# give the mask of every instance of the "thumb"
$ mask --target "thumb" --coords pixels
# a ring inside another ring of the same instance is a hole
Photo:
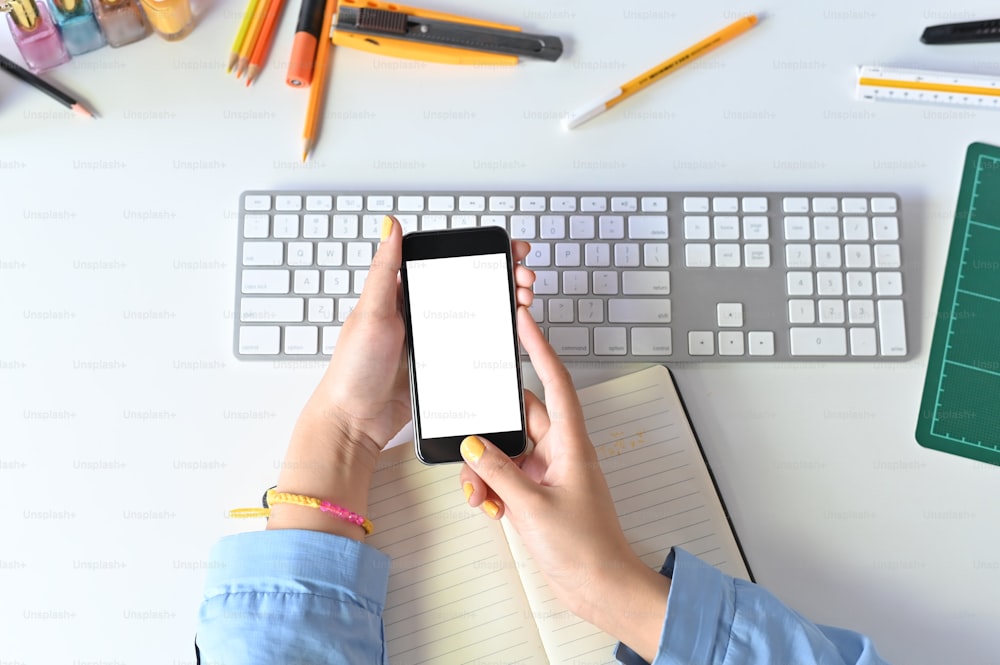
[[[401,263],[402,245],[402,230],[398,221],[393,216],[387,215],[383,219],[381,233],[381,242],[372,260],[359,305],[374,315],[382,314],[387,315],[394,314],[397,308],[397,280]]]
[[[505,504],[515,508],[537,491],[538,485],[527,477],[512,459],[486,439],[476,436],[468,436],[461,443],[460,450],[463,458],[472,470],[484,481]]]

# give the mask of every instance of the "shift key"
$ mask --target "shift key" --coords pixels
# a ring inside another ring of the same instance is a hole
[[[266,322],[299,322],[303,321],[304,303],[304,298],[242,298],[241,303],[240,321]]]

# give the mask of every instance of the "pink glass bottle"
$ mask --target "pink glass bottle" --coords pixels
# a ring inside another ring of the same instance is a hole
[[[38,3],[33,0],[7,0],[4,9],[8,14],[7,19],[14,41],[29,69],[35,73],[43,72],[68,61],[70,56],[66,49],[59,32],[44,2]]]

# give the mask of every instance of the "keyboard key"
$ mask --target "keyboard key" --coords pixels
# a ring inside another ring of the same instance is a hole
[[[692,240],[702,240],[710,238],[710,225],[708,216],[686,216],[684,219],[684,233],[685,239]]]
[[[424,212],[424,196],[408,195],[400,195],[397,200],[397,209],[402,212]]]
[[[752,356],[773,356],[775,352],[774,345],[774,333],[769,331],[752,331],[747,334],[748,353]]]
[[[843,278],[841,272],[821,271],[816,274],[817,293],[821,296],[838,296],[843,294]]]
[[[685,264],[689,267],[711,267],[711,250],[709,244],[694,243],[685,245]]]
[[[897,212],[897,206],[895,198],[889,197],[873,197],[871,200],[871,212],[876,213],[893,213]]]
[[[718,341],[719,355],[724,356],[740,356],[744,355],[744,339],[742,331],[723,331],[718,333]]]
[[[624,239],[624,218],[620,216],[599,216],[599,237],[602,239]]]
[[[359,298],[340,298],[337,303],[337,321],[343,324],[357,305]]]
[[[548,317],[548,321],[552,323],[570,323],[574,322],[575,307],[573,301],[569,299],[555,298],[550,298],[547,303]]]
[[[459,210],[463,212],[482,212],[485,210],[486,200],[484,196],[459,196]]]
[[[536,323],[544,323],[544,310],[545,300],[541,298],[535,297],[533,300],[531,305],[528,309]]]
[[[380,239],[382,222],[384,218],[384,215],[366,214],[361,217],[362,237],[369,239],[376,240]]]
[[[576,212],[577,209],[576,198],[571,196],[553,196],[550,200],[550,208],[552,212]]]
[[[275,238],[297,238],[299,231],[299,220],[298,215],[292,214],[275,214],[273,220],[273,234]]]
[[[250,355],[274,355],[279,353],[280,347],[280,326],[239,326],[238,348],[240,353]]]
[[[606,243],[587,243],[585,250],[585,265],[589,267],[605,267],[610,266],[610,245]]]
[[[588,294],[589,278],[587,271],[579,270],[581,271],[566,271],[562,273],[563,281],[562,293],[568,295],[584,295]]]
[[[348,242],[346,248],[347,266],[370,266],[373,254],[372,244],[368,242]]]
[[[670,275],[668,271],[624,271],[621,276],[622,294],[627,295],[670,295]]]
[[[869,296],[873,294],[872,283],[872,278],[871,273],[865,272],[847,272],[847,294],[851,296]]]
[[[578,300],[578,320],[582,323],[604,323],[604,299],[588,298]]]
[[[294,355],[311,355],[316,353],[318,348],[318,332],[317,328],[310,326],[289,326],[285,328],[285,336],[284,353]]]
[[[534,239],[536,236],[536,217],[533,215],[512,215],[511,220],[510,234],[513,239]]]
[[[451,215],[451,228],[472,228],[477,226],[477,219],[475,215],[458,214],[458,215]]]
[[[558,293],[559,285],[559,280],[558,273],[554,271],[535,271],[536,280],[533,284],[533,292],[538,295],[554,295]]]
[[[394,197],[390,195],[373,195],[366,198],[366,210],[374,212],[388,212],[392,211],[394,207],[393,200]]]
[[[894,244],[877,244],[875,247],[875,266],[878,268],[900,268],[900,257],[899,246]]]
[[[269,234],[270,222],[268,215],[264,214],[248,214],[244,215],[244,238],[267,238]]]
[[[557,354],[569,356],[578,355],[586,355],[590,354],[589,329],[585,328],[554,326],[549,329],[548,339]]]
[[[593,216],[588,216],[574,215],[570,217],[570,238],[575,239],[593,239],[595,236],[595,222]]]
[[[714,197],[712,200],[712,211],[716,213],[734,213],[739,212],[739,202],[737,197]]]
[[[740,245],[736,244],[727,244],[721,243],[715,245],[715,258],[717,266],[723,268],[734,268],[741,266],[741,254]]]
[[[785,240],[809,240],[811,237],[810,226],[808,217],[794,216],[786,216],[784,219]]]
[[[576,243],[557,243],[555,246],[555,262],[558,267],[576,267],[581,265],[580,245]]]
[[[611,202],[611,212],[637,212],[637,201],[635,197],[612,197]]]
[[[640,252],[639,245],[634,243],[615,243],[615,267],[638,267],[640,260]]]
[[[666,243],[645,243],[643,246],[643,261],[645,266],[650,267],[669,267],[669,245]]]
[[[873,356],[877,354],[876,333],[875,328],[850,328],[850,339],[851,355],[858,356]]]
[[[813,301],[806,299],[793,299],[788,301],[788,321],[792,324],[811,324],[815,322],[815,310]]]
[[[350,288],[350,272],[346,270],[325,270],[323,273],[323,293],[328,294],[342,295],[348,293]]]
[[[742,197],[742,209],[744,213],[764,213],[768,211],[768,202],[766,197]]]
[[[302,197],[295,195],[280,195],[275,197],[275,210],[280,211],[298,211],[302,209]]]
[[[878,305],[878,323],[879,343],[883,356],[904,356],[907,352],[905,335],[904,308],[902,300],[879,300]]]
[[[671,308],[669,299],[631,299],[615,298],[608,301],[608,322],[613,323],[669,323],[671,319]]]
[[[265,297],[263,298],[245,298],[241,300],[240,321],[245,322],[249,321],[270,322],[299,322],[303,321],[304,299],[296,297],[292,298],[277,298]]]
[[[786,267],[791,268],[808,268],[812,266],[812,249],[810,245],[802,244],[790,244],[786,246]]]
[[[710,331],[690,331],[688,334],[688,351],[690,356],[709,356],[714,355],[714,334]]]
[[[580,210],[583,212],[607,212],[607,201],[606,197],[585,196],[580,198]]]
[[[544,196],[523,196],[519,198],[518,205],[518,209],[522,212],[537,212],[541,213],[546,211],[546,201]]]
[[[306,197],[306,203],[305,207],[307,211],[324,212],[333,210],[333,197],[329,195],[312,195]]]
[[[317,244],[317,265],[322,266],[340,266],[343,262],[343,243],[339,242],[321,242]]]
[[[817,240],[840,240],[840,221],[838,217],[817,216],[813,218],[814,230],[814,238]]]
[[[244,198],[244,208],[248,211],[269,211],[271,206],[271,196],[258,194],[254,195],[246,195]]]
[[[839,300],[826,299],[818,300],[819,320],[820,324],[842,324],[845,320],[843,301]]]
[[[668,238],[668,219],[666,216],[642,215],[631,215],[628,219],[628,237],[631,239],[657,239],[662,240]]]
[[[672,336],[671,329],[667,327],[632,327],[630,333],[633,355],[651,355],[668,356],[672,355]]]
[[[709,199],[706,197],[685,197],[683,201],[683,210],[687,213],[700,213],[709,212]]]
[[[665,197],[643,197],[641,200],[641,210],[644,212],[668,212],[668,199]]]
[[[336,204],[336,210],[348,212],[353,211],[360,211],[364,209],[364,199],[362,196],[350,195],[345,196],[337,196],[335,200]]]
[[[552,264],[551,255],[551,243],[533,242],[530,250],[524,260],[524,265],[530,267],[547,267]]]
[[[507,219],[505,215],[483,215],[479,217],[480,226],[486,227],[489,226],[496,226],[502,228],[507,228]],[[526,239],[534,238],[534,225],[533,216],[523,216],[523,217],[532,217],[531,226],[532,231],[518,231],[519,233],[523,233]]]
[[[241,293],[250,294],[287,294],[289,290],[290,276],[290,270],[259,270],[243,269],[241,277]]]
[[[720,327],[743,327],[743,307],[742,303],[717,303],[717,322]]]
[[[740,227],[739,218],[734,216],[716,216],[713,221],[714,225],[714,234],[716,239],[723,240],[735,240],[740,238]]]
[[[788,296],[812,296],[814,291],[813,278],[813,273],[805,271],[789,271],[786,276],[786,291]]]
[[[869,238],[869,225],[867,217],[856,217],[850,216],[843,218],[843,235],[845,240],[854,241],[867,241]]]
[[[872,300],[857,299],[848,301],[848,319],[851,324],[872,324],[875,320],[875,312]]]
[[[767,268],[771,266],[770,255],[770,246],[766,244],[746,244],[744,247],[744,263],[747,268]]]
[[[821,214],[828,213],[839,213],[839,206],[837,198],[833,197],[816,197],[812,199],[812,212]]]
[[[782,210],[786,213],[808,213],[810,209],[809,199],[805,197],[785,197],[782,202]]]
[[[876,273],[876,291],[879,296],[902,296],[902,277],[901,273],[892,271],[893,272],[880,272]]]
[[[312,265],[312,260],[313,244],[309,242],[290,242],[287,246],[287,263],[291,266],[308,266]]]
[[[898,221],[896,217],[876,217],[872,219],[873,229],[873,238],[877,241],[893,241],[899,239],[898,230]]]
[[[842,211],[846,214],[868,213],[868,204],[866,198],[854,197],[844,197],[841,203]]]
[[[319,292],[319,270],[296,270],[294,273],[294,279],[293,292],[299,294],[315,294]]]
[[[278,266],[282,265],[283,259],[283,244],[280,242],[244,242],[242,252],[242,264],[245,266]]]
[[[767,217],[759,216],[747,216],[743,218],[743,236],[745,240],[769,240],[769,225]]]
[[[541,238],[546,239],[561,239],[566,238],[565,217],[561,215],[544,215],[539,218],[540,234]]]
[[[845,258],[845,264],[846,268],[861,269],[871,268],[871,250],[869,245],[855,244],[848,244],[844,246]]]
[[[492,196],[488,198],[489,210],[492,212],[514,212],[516,209],[516,205],[514,197],[510,196]]]
[[[420,226],[421,230],[442,230],[447,228],[447,216],[442,214],[426,214],[421,216],[420,221]]]
[[[352,214],[334,214],[332,222],[332,238],[352,239],[358,237],[359,221],[358,215]]]
[[[332,355],[340,335],[341,327],[339,326],[325,326],[322,330],[322,353],[329,355]]]
[[[792,356],[845,356],[847,352],[846,343],[846,334],[844,328],[812,328],[794,327],[789,330],[790,352]]]
[[[334,300],[331,298],[309,298],[307,308],[308,312],[307,317],[310,322],[328,323],[333,321],[334,305]]]
[[[594,353],[597,355],[625,355],[627,351],[626,340],[626,328],[622,327],[602,327],[594,330]]]
[[[327,215],[319,214],[306,214],[303,218],[303,223],[302,232],[303,238],[312,239],[329,237],[329,219]]]
[[[841,250],[839,245],[829,244],[817,244],[815,247],[816,268],[839,268],[841,265]]]
[[[435,195],[428,197],[427,209],[432,212],[452,212],[455,208],[455,196],[447,196]]]
[[[596,271],[592,273],[593,290],[593,294],[598,295],[618,295],[618,273],[614,271]]]

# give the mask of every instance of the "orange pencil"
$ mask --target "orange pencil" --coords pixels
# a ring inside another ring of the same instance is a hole
[[[306,122],[303,134],[303,163],[315,144],[327,79],[331,48],[331,41],[330,37],[333,13],[339,1],[336,0],[326,0],[324,15],[313,78],[308,106]]]
[[[268,7],[272,4],[272,0],[259,0],[252,20],[243,44],[240,50],[240,55],[236,70],[237,78],[240,78],[246,70],[250,57],[258,39]]]
[[[259,73],[270,49],[285,0],[271,0],[259,37],[250,58],[246,84],[248,87]]]

